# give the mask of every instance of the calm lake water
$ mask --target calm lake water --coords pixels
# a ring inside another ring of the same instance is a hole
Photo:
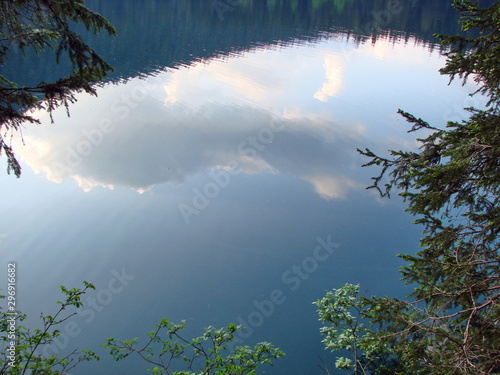
[[[222,326],[234,321],[247,327],[238,338],[243,345],[269,340],[288,354],[272,368],[262,368],[269,374],[323,374],[318,365],[324,359],[333,370],[336,356],[324,350],[313,301],[347,282],[358,283],[369,294],[403,296],[409,292],[399,281],[398,268],[402,263],[395,254],[416,252],[420,233],[399,199],[381,200],[375,192],[364,190],[377,170],[360,167],[366,161],[355,150],[366,147],[383,154],[389,149],[418,147],[404,120],[396,113],[399,107],[437,126],[467,117],[461,107],[483,104],[467,96],[475,87],[448,82],[437,70],[446,62],[432,33],[457,33],[457,18],[448,1],[221,1],[95,0],[87,4],[105,16],[118,28],[118,38],[88,36],[89,41],[116,69],[98,89],[98,98],[80,94],[68,117],[64,110],[54,112],[54,124],[41,112],[42,126],[27,126],[15,147],[24,169],[20,179],[0,173],[2,194],[0,240],[3,268],[11,260],[18,264],[18,306],[31,316],[55,312],[59,285],[78,288],[84,279],[97,285],[71,327],[56,345],[61,353],[77,348],[97,348],[109,337],[133,338],[151,330],[162,316],[174,321],[188,320],[187,335],[198,335],[207,325]],[[65,70],[54,70],[49,54],[33,60],[13,57],[13,65],[2,67],[2,73],[27,83],[56,78]],[[102,362],[82,365],[74,374],[146,374],[146,364],[134,359],[115,363],[102,351]],[[2,290],[7,283],[2,271]]]

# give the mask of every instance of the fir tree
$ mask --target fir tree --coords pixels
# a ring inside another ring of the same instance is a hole
[[[470,119],[462,122],[448,122],[444,129],[440,129],[404,111],[398,111],[412,126],[410,133],[424,129],[429,135],[419,140],[422,147],[417,151],[391,151],[391,157],[380,157],[370,150],[358,151],[371,159],[365,166],[375,165],[381,167],[381,173],[369,188],[377,189],[382,196],[388,196],[393,188],[409,203],[407,211],[417,217],[416,223],[422,225],[424,229],[419,251],[413,255],[400,255],[408,263],[402,270],[402,279],[415,287],[408,301],[395,299],[374,297],[370,298],[358,297],[359,302],[349,302],[377,328],[363,331],[362,336],[356,337],[357,347],[364,350],[357,355],[355,373],[394,374],[485,374],[500,373],[500,271],[499,237],[500,227],[500,115],[499,111],[500,53],[500,2],[481,8],[479,3],[466,0],[455,0],[454,5],[461,14],[462,29],[474,32],[473,36],[441,36],[443,45],[448,47],[446,66],[440,71],[451,78],[474,79],[479,85],[477,92],[489,97],[487,108],[482,110],[470,108]],[[321,317],[331,306],[318,305]],[[383,175],[389,176],[389,183],[381,186]],[[381,358],[390,359],[380,362],[373,368],[374,362]],[[339,322],[326,319],[337,327]]]
[[[38,54],[48,49],[55,50],[56,63],[66,56],[71,64],[71,74],[54,82],[41,82],[32,86],[26,86],[12,81],[0,74],[0,155],[4,154],[7,158],[8,172],[13,171],[18,178],[21,173],[21,167],[16,158],[9,139],[20,130],[23,123],[36,123],[40,122],[29,112],[35,109],[43,109],[51,112],[57,107],[63,105],[67,108],[69,103],[75,101],[75,93],[82,90],[92,94],[96,94],[92,84],[100,81],[112,69],[82,38],[74,29],[75,23],[82,23],[88,30],[98,33],[104,30],[111,35],[115,35],[115,29],[105,18],[86,7],[83,0],[0,0],[0,66],[7,64],[10,56],[18,50],[24,54],[30,51]]]

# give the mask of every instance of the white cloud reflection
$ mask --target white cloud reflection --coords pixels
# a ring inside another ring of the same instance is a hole
[[[363,186],[349,178],[344,176],[339,177],[335,177],[330,175],[319,175],[315,176],[305,176],[305,180],[309,182],[313,185],[316,192],[323,198],[328,200],[338,198],[347,198],[347,190],[351,188],[362,188]]]
[[[225,59],[197,63],[192,66],[162,72],[154,76],[108,85],[98,90],[98,98],[79,95],[78,100],[70,109],[71,117],[67,118],[64,110],[54,113],[55,124],[51,124],[47,116],[41,114],[43,126],[27,126],[24,135],[25,146],[17,145],[17,152],[23,161],[36,172],[57,183],[71,177],[86,191],[98,186],[110,188],[125,186],[141,192],[161,183],[181,184],[188,178],[236,162],[243,173],[287,173],[309,182],[320,196],[326,199],[345,198],[350,190],[366,186],[366,179],[359,183],[359,160],[354,149],[390,139],[391,143],[406,139],[404,126],[395,131],[395,111],[402,106],[399,90],[393,90],[388,76],[405,75],[411,81],[440,74],[428,68],[428,60],[440,60],[423,48],[401,46],[379,40],[374,45],[368,43],[358,50],[344,40],[327,40],[319,43],[276,49],[261,49]],[[281,121],[286,128],[264,141],[258,139],[258,134],[274,120]],[[400,55],[403,48],[411,48],[413,66],[406,69],[398,63],[393,63],[392,55]],[[409,91],[405,102],[422,96],[422,92]],[[387,62],[385,68],[373,63],[381,56],[382,50]],[[362,78],[350,68],[361,64],[364,68]],[[374,101],[382,88],[387,98],[382,103]],[[251,144],[256,136],[260,147]],[[422,60],[416,69],[414,64],[417,59]],[[395,73],[393,64],[401,71]]]
[[[343,62],[343,57],[332,54],[328,54],[325,58],[324,62],[324,66],[326,73],[326,80],[321,88],[314,94],[314,98],[324,102],[328,101],[329,97],[332,97],[339,93],[342,88],[343,84],[344,67]]]

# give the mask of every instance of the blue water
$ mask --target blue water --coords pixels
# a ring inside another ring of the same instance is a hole
[[[103,361],[80,366],[73,374],[146,374],[147,364],[133,359],[115,363],[99,347],[107,337],[133,338],[151,330],[161,317],[188,322],[187,335],[199,335],[207,325],[222,326],[232,322],[247,326],[238,339],[244,346],[268,340],[288,354],[265,372],[271,374],[321,374],[321,359],[334,368],[335,355],[323,350],[313,301],[347,282],[358,283],[369,294],[403,296],[409,292],[399,281],[398,267],[403,264],[395,254],[416,252],[420,233],[399,199],[381,200],[374,191],[364,190],[377,169],[360,168],[365,161],[355,149],[368,147],[383,154],[390,148],[415,149],[418,145],[397,110],[401,108],[437,126],[466,117],[463,106],[482,105],[480,98],[470,99],[471,85],[450,84],[437,70],[446,62],[432,38],[431,28],[453,23],[432,11],[438,2],[407,5],[394,13],[375,1],[367,11],[359,1],[320,5],[277,9],[244,3],[221,16],[215,11],[203,13],[193,3],[144,1],[143,14],[130,1],[119,5],[93,1],[94,6],[118,26],[124,36],[111,42],[101,39],[92,40],[118,69],[98,90],[98,98],[79,93],[68,118],[64,110],[54,112],[54,124],[41,112],[41,126],[28,126],[13,143],[24,168],[20,179],[0,174],[3,197],[0,245],[4,268],[10,260],[18,264],[18,306],[31,316],[55,312],[59,285],[78,287],[84,279],[94,283],[98,290],[89,293],[82,310],[52,349],[64,352],[76,348],[98,348]],[[416,29],[409,16],[418,9],[424,22]],[[146,38],[142,44],[134,43],[140,29]],[[165,15],[165,23],[158,23],[159,14]],[[377,26],[372,35],[362,32]],[[377,15],[389,16],[377,22]]]

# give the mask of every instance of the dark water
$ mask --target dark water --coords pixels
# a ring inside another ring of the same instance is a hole
[[[467,96],[475,88],[448,83],[437,71],[445,62],[433,33],[457,33],[456,16],[447,1],[259,1],[223,2],[224,1],[89,1],[89,6],[108,17],[118,29],[119,37],[88,36],[89,42],[109,60],[116,70],[98,90],[98,98],[79,95],[68,119],[64,111],[55,113],[55,125],[42,113],[42,125],[24,129],[24,147],[18,139],[16,148],[23,165],[22,178],[0,175],[3,196],[1,238],[2,262],[14,261],[18,263],[19,308],[34,316],[55,311],[59,285],[79,286],[84,279],[98,286],[75,320],[76,324],[57,344],[57,351],[98,347],[109,336],[132,338],[149,331],[163,316],[175,321],[188,320],[188,335],[199,335],[203,326],[241,323],[248,327],[238,339],[247,346],[265,339],[287,352],[267,374],[320,374],[320,357],[333,367],[335,356],[323,350],[313,303],[329,289],[356,282],[371,294],[402,296],[408,293],[399,282],[397,254],[416,251],[420,234],[398,199],[382,200],[365,188],[376,171],[363,169],[356,148],[368,147],[382,153],[389,148],[414,148],[418,146],[397,112],[400,107],[438,126],[467,116],[460,108],[483,103]],[[4,74],[28,83],[57,76],[65,69],[54,70],[48,55],[26,62],[13,56],[13,65],[1,68]],[[101,363],[84,365],[74,374],[144,374],[146,365],[139,361],[112,362],[104,353]]]

